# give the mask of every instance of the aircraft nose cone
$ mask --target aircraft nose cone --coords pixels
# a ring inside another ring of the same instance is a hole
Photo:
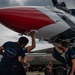
[[[13,7],[9,8],[6,8],[0,9],[0,23],[1,23],[7,27],[15,31],[21,33],[25,33],[23,32],[29,31],[33,29],[37,30],[45,26],[55,23],[54,21],[42,12],[32,7]]]

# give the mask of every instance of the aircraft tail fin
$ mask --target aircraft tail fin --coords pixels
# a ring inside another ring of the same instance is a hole
[[[52,0],[54,6],[55,6],[59,3],[58,2],[57,0]]]

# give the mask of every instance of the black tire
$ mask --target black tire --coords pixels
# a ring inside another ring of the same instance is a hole
[[[66,75],[66,72],[64,68],[62,67],[58,67],[56,70],[56,74],[54,75]]]

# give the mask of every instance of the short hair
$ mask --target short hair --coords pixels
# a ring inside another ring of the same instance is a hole
[[[28,38],[24,37],[20,37],[18,41],[19,44],[27,44],[29,42]]]
[[[68,45],[70,45],[68,41],[65,41],[61,42],[61,45],[66,48],[70,46]]]

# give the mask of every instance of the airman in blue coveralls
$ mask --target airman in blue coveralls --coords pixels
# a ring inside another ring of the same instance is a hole
[[[18,41],[16,42],[12,42],[10,41],[5,43],[0,47],[0,51],[4,50],[3,56],[0,64],[0,75],[26,75],[25,72],[23,65],[26,66],[28,66],[28,63],[27,62],[23,62],[25,61],[23,60],[25,56],[25,53],[29,52],[33,49],[34,49],[36,45],[35,44],[35,40],[34,33],[36,32],[33,31],[29,33],[31,34],[30,35],[32,40],[32,44],[30,46],[26,47],[25,47],[29,41],[26,37],[20,37]]]

